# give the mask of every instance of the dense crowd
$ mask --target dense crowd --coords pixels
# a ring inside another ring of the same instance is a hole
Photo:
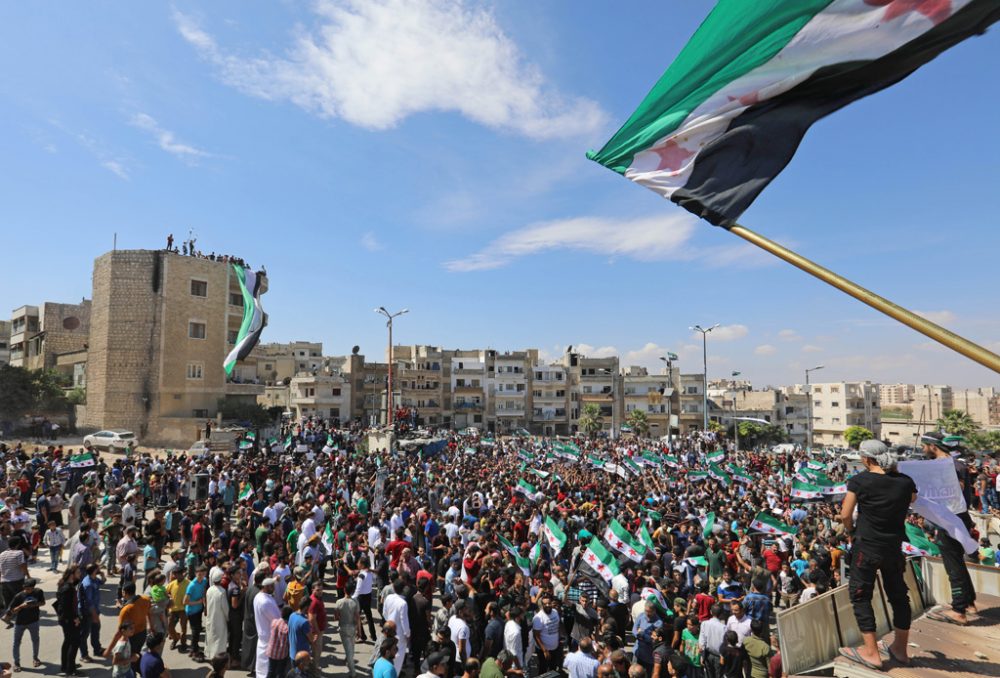
[[[777,454],[737,451],[708,432],[668,443],[649,440],[486,438],[448,433],[445,442],[405,451],[370,452],[365,431],[327,429],[324,422],[307,419],[263,442],[248,434],[233,454],[106,457],[89,450],[0,448],[0,607],[14,627],[12,662],[20,669],[23,637],[30,637],[37,667],[39,614],[55,615],[64,632],[60,670],[66,675],[81,675],[82,662],[109,661],[113,676],[168,677],[172,655],[186,652],[215,677],[238,668],[260,678],[317,675],[331,652],[351,678],[364,668],[375,678],[540,675],[554,671],[575,678],[762,678],[783,673],[773,621],[776,608],[795,605],[840,585],[851,538],[838,516],[844,481],[854,472],[844,462],[814,458],[801,451]],[[43,594],[27,570],[33,558],[62,573],[54,594]],[[371,667],[357,667],[355,646],[375,642]],[[808,501],[792,495],[797,478],[823,491]],[[101,602],[101,592],[114,591],[115,609]]]

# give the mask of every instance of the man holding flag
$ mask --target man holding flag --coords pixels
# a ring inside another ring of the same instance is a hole
[[[910,505],[917,499],[917,487],[910,477],[896,471],[896,456],[878,440],[868,440],[861,443],[860,454],[866,470],[848,479],[848,490],[841,507],[840,520],[848,534],[853,533],[849,588],[854,614],[863,638],[863,646],[859,648],[847,647],[839,649],[841,655],[866,667],[878,670],[882,669],[882,660],[877,643],[876,620],[871,601],[878,573],[882,574],[883,588],[891,606],[894,638],[888,649],[892,658],[904,665],[909,663],[907,644],[912,614],[907,587],[903,578],[905,562],[901,548],[906,537],[905,524]],[[854,521],[855,507],[858,511],[858,520]]]

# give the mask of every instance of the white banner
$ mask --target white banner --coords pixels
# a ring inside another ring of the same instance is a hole
[[[942,459],[907,461],[898,463],[898,471],[912,477],[917,486],[918,497],[911,507],[917,513],[940,527],[950,536],[961,543],[967,554],[977,552],[978,545],[956,514],[967,510],[966,504],[952,459]]]

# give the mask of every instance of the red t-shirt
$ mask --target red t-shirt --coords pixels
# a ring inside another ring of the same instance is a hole
[[[403,550],[410,547],[410,543],[404,540],[392,540],[386,546],[385,551],[390,557],[390,568],[394,569],[398,566],[399,560]]]
[[[763,558],[765,562],[765,565],[769,572],[776,574],[780,571],[783,560],[780,554],[768,549],[763,552]]]
[[[708,594],[698,593],[695,598],[696,606],[696,613],[700,622],[703,622],[711,618],[711,607],[716,601],[714,597]]]
[[[478,574],[479,570],[480,570],[482,561],[478,561],[473,558],[465,558],[463,561],[464,568],[467,576],[467,581],[473,581]]]
[[[325,631],[327,627],[327,615],[323,601],[314,595],[310,595],[310,605],[308,611],[311,614],[316,618],[319,632]]]

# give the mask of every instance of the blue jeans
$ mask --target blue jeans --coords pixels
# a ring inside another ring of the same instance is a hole
[[[14,628],[13,645],[13,661],[14,665],[20,665],[20,647],[23,634],[27,630],[30,634],[33,652],[33,659],[37,660],[39,656],[39,623],[35,622],[27,625],[21,625],[15,624]]]
[[[51,560],[51,571],[57,572],[59,567],[61,547],[49,547]]]
[[[101,650],[100,637],[101,624],[99,619],[95,622],[91,617],[91,612],[88,610],[81,615],[81,622],[79,628],[79,651],[82,657],[88,657],[87,646],[88,637],[95,656],[99,655]]]

